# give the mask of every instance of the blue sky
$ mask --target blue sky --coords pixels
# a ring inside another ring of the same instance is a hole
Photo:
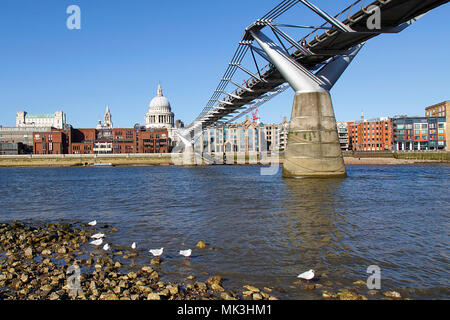
[[[235,50],[245,27],[263,15],[279,2],[271,0],[184,1],[96,0],[1,0],[0,23],[0,125],[9,126],[15,125],[15,114],[19,109],[32,113],[52,113],[57,110],[64,110],[69,123],[76,127],[94,127],[103,116],[107,103],[111,110],[115,127],[130,127],[137,123],[143,123],[151,98],[155,96],[158,80],[162,83],[164,94],[171,102],[175,117],[189,123],[196,117],[210,97]],[[332,94],[337,120],[358,120],[363,110],[367,118],[401,114],[424,115],[424,107],[449,99],[450,44],[448,40],[450,9],[448,4],[434,10],[401,34],[382,35],[367,44],[333,89]],[[264,123],[279,122],[285,116],[290,117],[293,95],[291,88],[259,109]],[[304,24],[315,23],[317,19],[299,4],[281,22]],[[68,30],[66,26],[66,8],[72,4],[80,5],[82,13],[82,30]],[[352,1],[315,0],[314,3],[334,14]]]

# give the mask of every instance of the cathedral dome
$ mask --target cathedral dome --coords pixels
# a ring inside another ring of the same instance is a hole
[[[161,85],[160,83],[158,86],[157,96],[152,99],[149,106],[149,112],[165,112],[170,113],[171,111],[171,106],[169,100],[165,97],[163,95]]]
[[[163,96],[161,85],[159,82],[157,93],[157,96],[152,99],[149,106],[148,112],[145,117],[146,121],[146,128],[163,128],[172,129],[174,126],[174,114],[171,110],[171,106],[169,100]]]

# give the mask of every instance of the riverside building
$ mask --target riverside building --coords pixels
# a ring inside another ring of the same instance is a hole
[[[283,151],[286,147],[289,130],[289,122],[284,118],[283,122],[279,124],[264,124],[250,121],[248,115],[242,123],[219,124],[205,130],[201,135],[197,142],[196,149],[202,153],[213,154],[221,154],[229,152],[245,154],[266,151]]]
[[[59,129],[63,129],[66,125],[66,114],[62,111],[57,111],[53,114],[29,114],[24,111],[18,111],[16,114],[16,128],[46,128],[51,127]]]
[[[391,150],[393,142],[393,137],[392,133],[393,131],[391,119],[387,118],[378,118],[378,119],[355,121],[356,122],[348,122],[348,136],[349,144],[348,149],[355,151],[380,151]]]
[[[428,107],[425,109],[426,117],[444,117],[445,119],[445,126],[446,150],[449,151],[449,147],[448,142],[450,138],[450,101],[445,101],[440,103],[439,103],[432,106]]]
[[[59,129],[63,129],[69,126],[66,122],[66,114],[62,111],[57,111],[53,114],[29,114],[24,111],[18,111],[16,114],[16,127],[6,127],[0,126],[0,144],[3,151],[0,152],[3,154],[23,154],[32,153],[34,145],[33,137],[33,133],[48,133],[52,131],[52,128]]]
[[[432,150],[434,151],[446,149],[446,117],[414,117],[398,116],[393,119],[394,136],[393,149],[396,151],[417,151]]]
[[[53,128],[50,132],[41,133],[36,131],[34,134],[33,152],[38,155],[51,154],[96,154],[100,155],[111,154],[126,154],[149,153],[166,153],[170,152],[170,142],[167,129],[124,128],[104,129],[75,129],[61,130]]]
[[[348,123],[346,122],[337,122],[337,124],[338,136],[342,152],[343,151],[348,151],[349,149],[349,140],[348,127]]]

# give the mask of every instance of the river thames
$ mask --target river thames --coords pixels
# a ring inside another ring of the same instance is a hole
[[[336,179],[283,179],[280,172],[273,176],[262,176],[258,166],[151,167],[71,168],[0,168],[0,222],[22,221],[36,223],[58,222],[88,222],[92,220],[118,228],[118,233],[103,229],[113,249],[125,248],[137,241],[139,254],[133,264],[149,264],[151,257],[148,249],[164,247],[161,278],[181,280],[190,274],[204,280],[210,275],[221,275],[224,280],[224,287],[239,290],[245,284],[273,288],[273,294],[282,299],[321,299],[321,290],[306,290],[295,276],[312,268],[321,276],[316,283],[331,291],[356,286],[352,283],[359,280],[366,282],[368,265],[378,265],[381,270],[381,291],[396,290],[404,297],[416,299],[450,299],[449,278],[450,165],[412,165],[407,166],[348,166],[348,178]],[[178,250],[193,248],[191,260],[185,260],[178,254]],[[201,240],[207,243],[207,249],[199,249],[194,246]],[[362,294],[367,294],[368,288],[363,286],[357,289]]]

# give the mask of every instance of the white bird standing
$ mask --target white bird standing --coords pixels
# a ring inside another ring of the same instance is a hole
[[[92,241],[92,242],[89,243],[96,246],[100,246],[103,242],[103,240],[101,237],[100,239]]]
[[[193,250],[189,249],[187,250],[180,250],[179,253],[181,255],[183,255],[186,259],[191,255],[192,251]]]
[[[99,233],[92,235],[91,238],[96,239],[100,239],[105,237],[105,234],[101,233]]]
[[[133,242],[131,246],[131,247],[134,251],[136,248],[136,242]]]
[[[95,220],[90,222],[87,224],[91,226],[96,226],[97,225],[97,221]]]
[[[161,249],[153,249],[149,250],[150,254],[151,252],[153,256],[158,257],[162,255],[164,248],[159,248]]]
[[[106,243],[103,247],[103,250],[108,251],[110,249],[110,245]]]
[[[314,270],[311,269],[311,270],[305,272],[299,275],[298,274],[298,278],[302,279],[307,280],[307,285],[309,285],[309,280],[312,280],[315,276],[315,274]]]

